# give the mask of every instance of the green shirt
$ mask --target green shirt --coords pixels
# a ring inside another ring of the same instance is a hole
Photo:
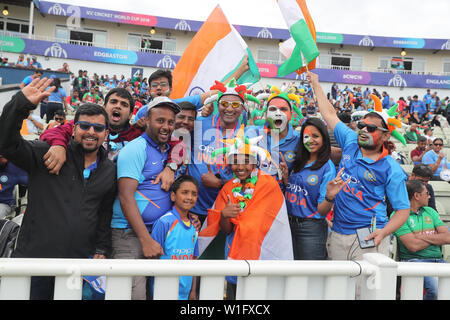
[[[405,234],[421,232],[427,234],[432,234],[436,233],[436,229],[441,226],[445,226],[445,224],[441,221],[438,213],[430,207],[421,207],[417,213],[410,211],[410,215],[407,221],[398,229],[394,233],[398,240],[397,242],[398,246],[398,255],[400,259],[424,259],[435,258],[439,259],[442,258],[441,248],[437,245],[432,245],[422,250],[416,252],[412,252],[406,248],[406,247],[399,238]],[[391,214],[391,218],[392,216],[394,213]]]
[[[404,134],[404,137],[406,141],[411,141],[416,142],[418,139],[418,134],[415,132],[409,131]]]

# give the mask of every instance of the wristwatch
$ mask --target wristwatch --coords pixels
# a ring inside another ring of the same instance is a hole
[[[173,162],[169,162],[171,163],[168,163],[167,162],[166,167],[169,167],[172,171],[176,172],[178,168],[177,164]]]
[[[325,195],[325,200],[330,203],[334,203],[335,201],[335,199],[330,200],[332,199],[330,199],[326,196]]]

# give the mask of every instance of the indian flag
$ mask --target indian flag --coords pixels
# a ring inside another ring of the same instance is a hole
[[[280,46],[280,52],[288,59],[278,68],[278,76],[282,77],[295,71],[300,74],[307,70],[311,70],[315,68],[316,59],[319,54],[319,51],[316,44],[316,37],[315,26],[307,8],[305,0],[277,0],[278,4],[284,19],[288,26],[291,36],[292,37],[285,41]],[[304,67],[303,58],[305,59],[308,65]]]
[[[239,66],[244,58],[248,56],[249,70],[242,75],[237,81],[239,84],[248,83],[254,84],[261,78],[256,64],[247,45],[240,35],[228,21],[219,5],[218,4],[191,41],[181,57],[173,71],[173,90],[171,96],[173,98],[179,98],[206,91],[213,85],[215,80],[222,81],[226,80]]]
[[[278,182],[271,176],[260,172],[258,176],[252,198],[248,203],[243,212],[235,218],[229,219],[234,225],[234,237],[228,251],[228,259],[239,260],[293,260],[293,253],[292,240],[285,201],[283,194],[279,187]],[[217,197],[212,209],[209,209],[207,218],[199,234],[198,244],[200,254],[205,250],[219,232],[220,224],[221,212],[228,202],[230,197],[235,204],[236,202],[232,191],[235,186],[232,179],[224,185]]]

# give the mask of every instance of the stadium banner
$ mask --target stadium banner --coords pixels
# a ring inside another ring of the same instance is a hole
[[[95,47],[84,46],[80,45],[12,37],[5,37],[0,43],[1,48],[5,52],[23,53],[27,54],[60,58],[129,65],[143,67],[148,67],[170,69],[174,69],[181,56],[146,52],[136,52],[132,51]],[[407,71],[399,71],[395,70],[391,73],[327,69],[317,68],[312,71],[318,74],[321,81],[365,85],[389,86],[394,87],[410,87],[440,89],[450,89],[450,76],[444,76],[409,74]],[[277,76],[277,72],[280,65],[274,64],[270,64],[256,63],[261,77],[270,78],[282,78]],[[294,72],[283,77],[283,79],[306,80],[306,73],[299,75]]]
[[[78,6],[62,3],[55,1],[39,1],[39,9],[42,14],[47,14],[70,17],[72,21],[83,18],[87,19],[118,23],[130,24],[176,30],[197,32],[204,22],[202,21],[154,16],[143,13],[134,13],[115,11],[97,8]],[[374,47],[408,48],[421,49],[450,50],[450,39],[433,39],[389,37],[331,33],[316,32],[317,43],[329,43],[347,45]],[[237,25],[233,25],[241,36],[270,39],[278,39],[285,40],[289,38],[290,34],[288,29],[271,28]]]

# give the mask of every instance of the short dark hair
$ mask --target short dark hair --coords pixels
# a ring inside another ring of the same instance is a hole
[[[414,166],[412,172],[416,176],[432,179],[433,173],[432,169],[429,165],[423,164],[418,164]]]
[[[417,142],[426,142],[428,139],[424,136],[419,136]]]
[[[167,78],[169,83],[169,87],[172,88],[172,74],[170,70],[159,69],[157,70],[151,74],[148,80],[148,84],[150,85],[153,80],[163,77]]]
[[[440,140],[443,144],[443,139],[441,138],[436,138],[433,140],[433,144],[438,140]]]
[[[190,102],[186,101],[183,101],[178,103],[179,107],[180,105],[181,110],[187,110],[194,111],[197,116],[197,107],[193,104]]]
[[[115,94],[120,97],[128,100],[130,105],[130,112],[133,112],[135,104],[135,101],[129,91],[124,88],[120,87],[117,87],[110,90],[105,97],[105,101],[104,105],[106,106],[107,102],[108,104],[109,99],[112,94]]]
[[[99,105],[98,104],[90,103],[83,103],[77,110],[74,117],[74,123],[78,122],[80,116],[83,115],[93,116],[98,115],[103,115],[105,119],[105,124],[108,129],[109,125],[109,119],[105,109]]]
[[[66,117],[66,112],[65,114],[64,110],[59,109],[57,110],[56,110],[54,114],[56,115],[60,115],[61,116]]]
[[[189,175],[182,175],[176,179],[172,185],[171,190],[172,192],[176,193],[180,187],[182,183],[186,182],[190,182],[194,184],[198,190],[199,188],[199,184],[196,178],[193,177]]]
[[[409,200],[411,200],[413,197],[415,193],[421,193],[423,190],[425,186],[425,184],[423,181],[419,180],[408,180],[406,183],[406,184],[408,195]]]
[[[337,115],[339,119],[340,120],[344,123],[347,124],[351,123],[351,114],[348,112],[341,112]]]

